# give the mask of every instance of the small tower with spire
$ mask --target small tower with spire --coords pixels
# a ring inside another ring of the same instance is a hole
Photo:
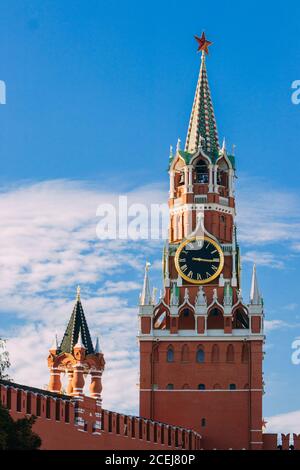
[[[54,343],[49,351],[48,361],[48,365],[50,372],[49,390],[57,393],[61,393],[61,373],[67,373],[68,383],[66,393],[75,397],[79,397],[84,395],[85,378],[89,373],[91,377],[90,388],[90,396],[96,399],[101,403],[101,389],[102,391],[101,379],[105,364],[104,357],[100,349],[98,337],[94,347],[93,344],[81,302],[80,289],[78,285],[75,304],[69,321],[60,346],[56,335]]]

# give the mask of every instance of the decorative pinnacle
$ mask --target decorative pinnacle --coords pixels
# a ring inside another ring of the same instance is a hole
[[[222,152],[225,153],[226,151],[226,140],[224,136],[223,141],[222,148]]]
[[[81,289],[79,285],[78,284],[77,289],[76,301],[80,301],[80,297]]]
[[[149,280],[149,276],[148,274],[151,263],[150,263],[147,261],[145,265],[145,271],[143,287],[142,292],[140,298],[140,305],[150,305],[151,303],[150,285]]]
[[[94,350],[96,355],[97,354],[101,353],[100,345],[99,343],[99,339],[97,336],[95,345]]]
[[[56,333],[55,338],[52,345],[50,349],[50,351],[55,351],[55,352],[57,351],[59,347],[58,344],[58,340],[57,335]]]
[[[80,329],[78,337],[78,340],[75,346],[73,347],[76,348],[82,348],[86,349],[86,348],[83,341],[82,334],[82,329]]]
[[[198,36],[194,36],[196,40],[198,43],[198,47],[197,52],[198,52],[202,51],[202,55],[203,57],[205,53],[207,55],[209,54],[208,47],[212,45],[213,43],[207,40],[203,31],[200,39]]]

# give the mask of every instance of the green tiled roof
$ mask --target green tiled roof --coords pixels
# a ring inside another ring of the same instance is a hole
[[[82,341],[86,349],[86,354],[94,354],[94,349],[82,305],[80,299],[77,299],[70,319],[59,349],[59,353],[73,353],[73,349],[79,339],[79,334],[81,334]]]

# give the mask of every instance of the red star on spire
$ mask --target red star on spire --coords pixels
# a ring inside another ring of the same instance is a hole
[[[209,41],[208,41],[205,36],[205,34],[203,31],[201,38],[197,37],[199,36],[194,36],[199,45],[197,51],[204,51],[207,55],[209,54],[208,47],[213,43]]]

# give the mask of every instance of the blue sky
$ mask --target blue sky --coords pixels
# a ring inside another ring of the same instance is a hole
[[[288,8],[266,2],[216,2],[204,4],[194,1],[153,1],[149,3],[134,1],[44,1],[2,1],[0,21],[0,79],[6,82],[8,104],[0,106],[0,152],[1,160],[0,187],[2,263],[0,334],[9,337],[15,377],[39,386],[47,380],[46,356],[51,334],[62,332],[71,310],[76,285],[79,281],[83,287],[87,315],[93,328],[99,330],[108,359],[106,406],[136,412],[137,355],[134,334],[136,327],[136,305],[145,257],[151,258],[153,283],[160,283],[159,261],[161,244],[106,244],[95,240],[96,208],[99,203],[113,199],[121,192],[141,201],[163,201],[167,196],[167,162],[169,145],[185,137],[199,66],[193,35],[205,30],[207,37],[213,42],[207,64],[219,134],[225,136],[229,147],[237,145],[239,231],[244,259],[243,279],[245,299],[248,295],[252,262],[257,261],[260,285],[265,299],[267,335],[265,367],[266,392],[264,406],[265,417],[299,411],[300,366],[291,364],[291,344],[300,333],[299,268],[300,238],[299,183],[299,143],[300,107],[291,103],[291,83],[299,78],[300,41],[298,32],[300,5],[290,0]],[[130,399],[116,392],[118,374],[129,384]],[[28,363],[21,361],[18,350],[21,343],[28,354]],[[33,356],[37,371],[27,377]],[[115,261],[109,275],[109,252]],[[121,283],[126,279],[132,283],[128,288]]]

